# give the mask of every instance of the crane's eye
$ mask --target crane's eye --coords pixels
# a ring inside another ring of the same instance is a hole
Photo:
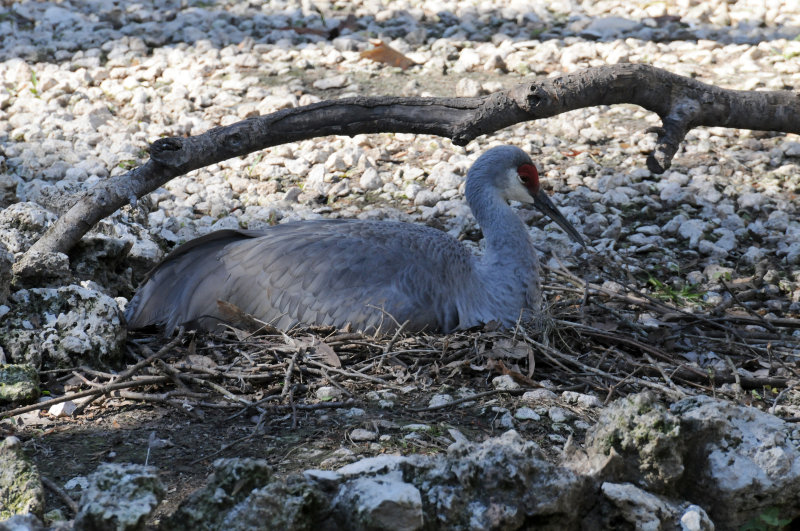
[[[518,178],[523,185],[530,189],[538,189],[539,185],[539,179],[537,169],[531,164],[523,164],[517,168]]]

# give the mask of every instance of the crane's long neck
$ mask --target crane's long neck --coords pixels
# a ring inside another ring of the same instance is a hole
[[[538,259],[523,222],[500,195],[497,189],[485,182],[473,183],[467,182],[467,199],[478,222],[483,230],[485,241],[485,251],[483,257],[477,262],[475,270],[477,285],[481,286],[466,297],[472,305],[470,320],[460,324],[468,326],[497,319],[506,326],[511,326],[518,320],[525,309],[537,310],[540,305]]]
[[[467,201],[483,231],[485,239],[485,253],[475,265],[473,280],[463,294],[459,310],[461,317],[459,326],[464,327],[496,320],[510,327],[529,311],[538,312],[541,301],[539,285],[538,259],[525,225],[508,204],[501,190],[512,190],[518,176],[519,166],[530,163],[530,159],[518,149],[509,147],[498,147],[488,151],[475,162],[469,171],[465,191]]]
[[[538,261],[525,225],[519,217],[501,196],[496,188],[489,186],[487,182],[468,183],[467,192],[467,200],[483,232],[485,240],[485,253],[481,261],[485,275],[509,275],[509,281],[513,276],[518,281],[524,281],[528,278],[519,278],[519,275],[538,278]]]

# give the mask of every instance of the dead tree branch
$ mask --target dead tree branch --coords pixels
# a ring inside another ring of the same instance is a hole
[[[53,225],[13,267],[17,277],[25,277],[40,256],[47,253],[66,252],[96,223],[127,203],[131,203],[175,177],[196,169],[272,146],[322,136],[390,132],[432,134],[451,138],[456,145],[464,145],[476,138],[514,124],[553,116],[578,108],[625,103],[638,105],[659,115],[663,125],[650,131],[658,135],[656,147],[647,160],[648,169],[662,174],[669,166],[687,132],[698,125],[800,133],[800,100],[797,93],[788,91],[742,91],[723,89],[647,65],[620,64],[591,68],[551,78],[526,82],[508,90],[481,97],[457,98],[358,97],[321,102],[249,119],[224,127],[214,128],[198,136],[165,138],[155,141],[150,148],[151,159],[144,165],[108,180],[92,189]]]

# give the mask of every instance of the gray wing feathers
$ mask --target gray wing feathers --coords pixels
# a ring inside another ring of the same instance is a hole
[[[197,321],[203,316],[219,316],[216,300],[224,300],[255,316],[280,328],[289,328],[299,323],[344,326],[351,323],[354,328],[370,332],[389,330],[406,321],[408,330],[435,329],[450,331],[459,324],[458,307],[453,301],[473,284],[474,258],[458,242],[440,231],[412,224],[350,220],[319,220],[278,225],[263,232],[231,231],[199,243],[191,242],[191,249],[181,248],[167,258],[131,302],[129,324],[133,327],[164,323],[169,330],[185,322]],[[214,320],[200,321],[204,327],[214,326]]]
[[[215,282],[225,275],[220,263],[216,258],[218,253],[232,242],[253,237],[249,233],[237,231],[220,231],[192,241],[180,247],[168,256],[150,273],[149,277],[129,303],[125,314],[130,328],[139,328],[153,324],[165,326],[165,332],[170,335],[176,326],[192,321],[201,316],[193,313],[194,309],[203,306],[199,299],[212,302],[216,308],[216,299],[211,299],[217,294],[213,287]]]

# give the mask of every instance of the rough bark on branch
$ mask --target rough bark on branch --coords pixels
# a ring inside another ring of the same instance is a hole
[[[217,127],[195,137],[158,139],[150,147],[151,159],[144,165],[103,182],[88,192],[44,234],[13,267],[19,278],[34,270],[33,263],[42,254],[68,251],[93,225],[125,204],[145,195],[177,176],[232,157],[240,156],[275,145],[328,135],[350,135],[385,132],[420,133],[449,137],[458,145],[465,145],[477,137],[517,123],[553,116],[578,108],[625,103],[635,104],[660,115],[663,126],[652,130],[658,135],[656,147],[647,160],[648,169],[662,174],[669,166],[687,132],[698,125],[800,133],[800,94],[788,91],[742,91],[723,89],[646,65],[621,64],[590,68],[556,77],[526,82],[508,90],[473,98],[434,98],[358,97],[327,101],[252,118],[224,127]]]

